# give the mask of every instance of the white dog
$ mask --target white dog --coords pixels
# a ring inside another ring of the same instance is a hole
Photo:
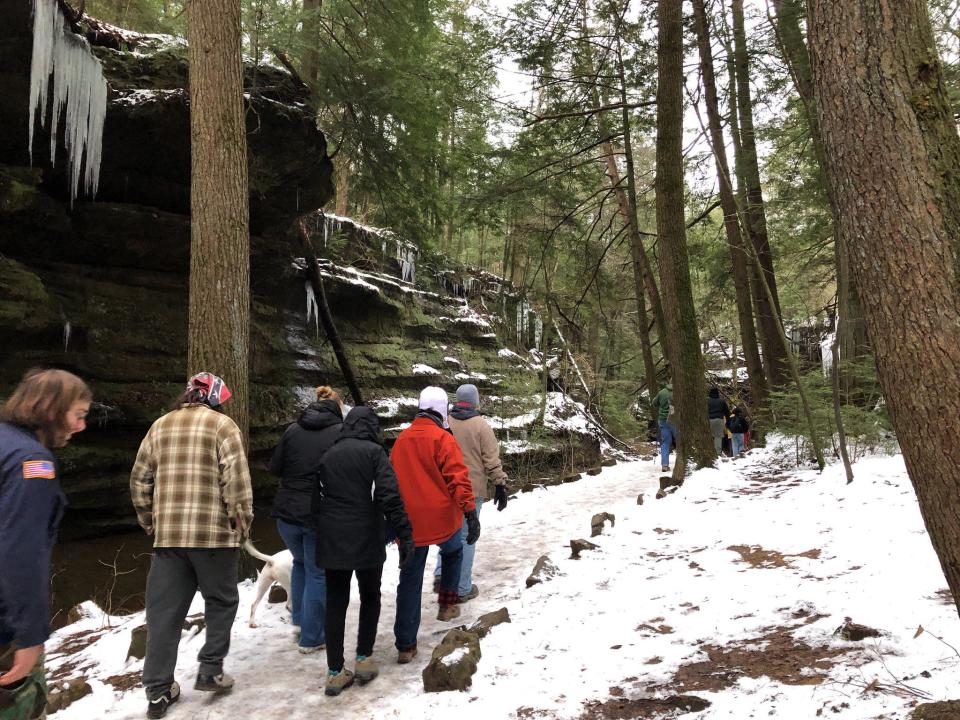
[[[267,556],[256,549],[250,540],[246,540],[243,547],[250,555],[265,562],[258,576],[257,585],[257,594],[251,608],[249,623],[249,627],[257,627],[254,617],[258,605],[273,583],[278,583],[287,591],[287,608],[290,609],[291,583],[291,575],[293,559],[290,550],[283,550],[271,556]]]

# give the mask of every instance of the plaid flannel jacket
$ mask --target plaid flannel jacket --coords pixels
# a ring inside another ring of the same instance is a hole
[[[243,532],[231,528],[231,520],[248,529],[253,518],[251,480],[240,431],[232,419],[202,404],[188,404],[163,416],[154,422],[141,444],[130,478],[130,491],[140,524],[147,533],[154,536],[154,547],[200,547],[205,548],[236,547],[243,539]]]

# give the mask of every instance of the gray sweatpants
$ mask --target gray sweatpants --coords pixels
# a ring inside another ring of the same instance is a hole
[[[714,440],[716,453],[720,455],[722,448],[722,444],[725,428],[725,420],[721,418],[712,418],[709,420],[711,432]]]
[[[198,588],[205,602],[206,639],[198,655],[199,673],[215,675],[222,672],[223,660],[229,651],[231,632],[238,608],[237,567],[238,553],[236,548],[155,548],[147,581],[146,598],[147,644],[142,680],[148,699],[156,699],[173,684],[179,643],[186,615]]]

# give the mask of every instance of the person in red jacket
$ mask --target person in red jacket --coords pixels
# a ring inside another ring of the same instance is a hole
[[[415,548],[414,558],[401,570],[397,591],[396,616],[394,629],[399,663],[409,663],[417,653],[417,635],[420,623],[422,583],[428,551],[431,545],[439,545],[442,561],[438,620],[451,620],[459,616],[458,587],[464,542],[459,531],[466,520],[468,528],[466,543],[472,545],[479,539],[480,529],[469,472],[459,446],[447,427],[447,393],[439,387],[427,387],[421,392],[418,413],[410,427],[401,433],[394,444],[391,456],[403,502],[412,525]]]

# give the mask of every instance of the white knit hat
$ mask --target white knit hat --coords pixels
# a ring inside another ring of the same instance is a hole
[[[444,427],[448,427],[448,398],[447,394],[442,388],[434,386],[428,386],[422,390],[419,399],[419,408],[422,410],[431,410],[438,413],[442,418],[442,423]]]

